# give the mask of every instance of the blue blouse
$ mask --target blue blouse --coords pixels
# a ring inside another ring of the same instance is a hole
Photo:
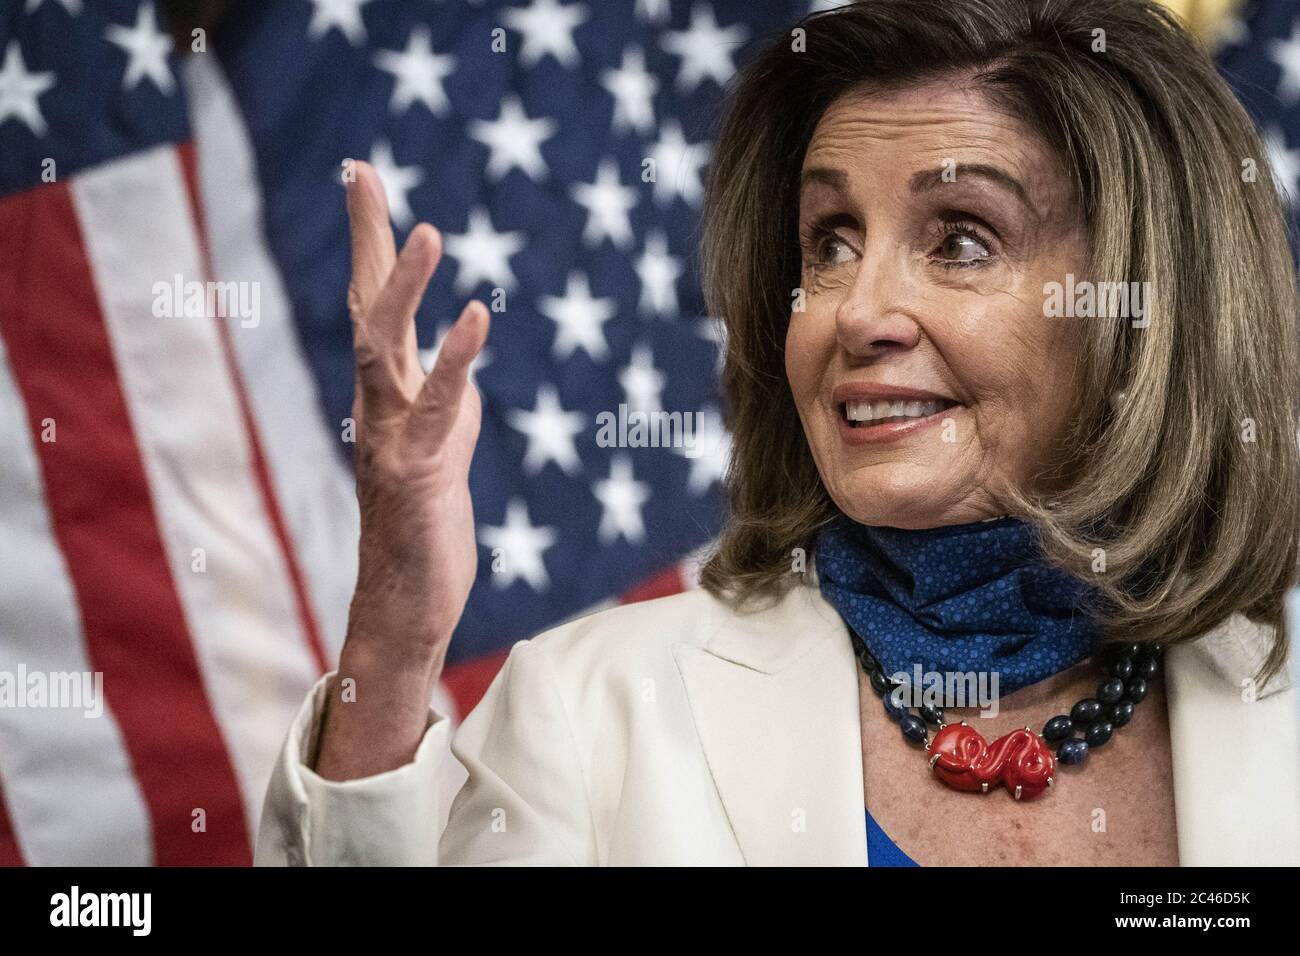
[[[866,825],[868,861],[870,867],[918,867],[919,865],[897,846],[871,816],[870,812],[866,810]]]

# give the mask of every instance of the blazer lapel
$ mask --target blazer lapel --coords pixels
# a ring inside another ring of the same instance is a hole
[[[1300,738],[1296,696],[1285,671],[1258,692],[1253,690],[1253,678],[1272,638],[1272,630],[1237,615],[1192,642],[1171,647],[1165,657],[1179,850],[1181,865],[1300,865]]]
[[[675,654],[710,771],[744,859],[749,865],[866,865],[866,845],[856,666],[843,624],[814,588],[795,586],[779,604],[760,613],[728,617],[705,645],[677,645]]]

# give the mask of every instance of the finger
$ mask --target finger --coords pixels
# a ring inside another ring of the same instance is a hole
[[[435,366],[424,382],[416,402],[416,412],[411,426],[418,430],[421,440],[431,445],[440,444],[455,423],[461,399],[466,388],[471,365],[482,349],[488,335],[489,319],[487,308],[480,301],[471,301],[446,335],[439,350]]]
[[[439,231],[427,223],[421,223],[413,229],[403,249],[402,257],[414,256],[410,271],[397,278],[396,268],[365,321],[372,326],[373,334],[393,350],[396,364],[408,398],[415,398],[425,377],[420,363],[415,317],[432,275],[436,270],[442,255],[442,237]]]
[[[440,256],[441,241],[437,231],[427,224],[421,224],[412,231],[387,280],[357,328],[355,345],[359,378],[366,402],[410,401],[417,395],[423,378],[419,365],[414,326],[414,317]]]
[[[355,161],[355,178],[346,183],[352,259],[352,277],[349,289],[349,306],[354,318],[364,315],[382,288],[395,263],[396,251],[387,202],[382,183],[373,167],[362,161]]]

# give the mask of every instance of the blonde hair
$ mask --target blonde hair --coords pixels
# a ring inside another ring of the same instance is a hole
[[[1259,677],[1270,677],[1284,662],[1283,594],[1295,581],[1300,522],[1296,284],[1283,210],[1260,138],[1240,104],[1195,41],[1171,15],[1149,0],[866,0],[804,19],[806,52],[796,52],[785,34],[748,64],[734,90],[716,144],[705,214],[702,265],[710,313],[723,317],[728,335],[724,387],[733,440],[728,523],[702,577],[706,589],[736,604],[776,596],[789,587],[791,550],[812,547],[818,529],[838,513],[818,475],[784,375],[784,348],[791,289],[798,286],[797,185],[803,154],[818,120],[832,101],[852,89],[900,87],[952,71],[966,71],[995,106],[1019,117],[1053,149],[1070,175],[1089,238],[1090,272],[1095,281],[1150,282],[1149,325],[1093,321],[1081,349],[1077,409],[1061,447],[1071,449],[1041,483],[1052,493],[1023,491],[1015,507],[1037,527],[1048,559],[1096,587],[1104,599],[1098,621],[1109,638],[1167,643],[1193,638],[1238,612],[1276,627],[1274,645]],[[1093,573],[1096,551],[1104,554],[1105,573]]]

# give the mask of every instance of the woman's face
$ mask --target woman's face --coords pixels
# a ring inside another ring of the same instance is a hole
[[[1006,513],[1004,490],[1010,483],[1024,488],[1057,457],[1054,448],[1071,412],[1080,323],[1092,320],[1044,318],[1044,285],[1085,270],[1086,242],[1067,179],[1048,150],[1024,124],[998,111],[956,79],[885,94],[848,93],[833,104],[817,126],[804,159],[799,214],[803,291],[795,290],[786,346],[786,373],[822,480],[839,509],[860,523],[910,528],[966,523]]]

